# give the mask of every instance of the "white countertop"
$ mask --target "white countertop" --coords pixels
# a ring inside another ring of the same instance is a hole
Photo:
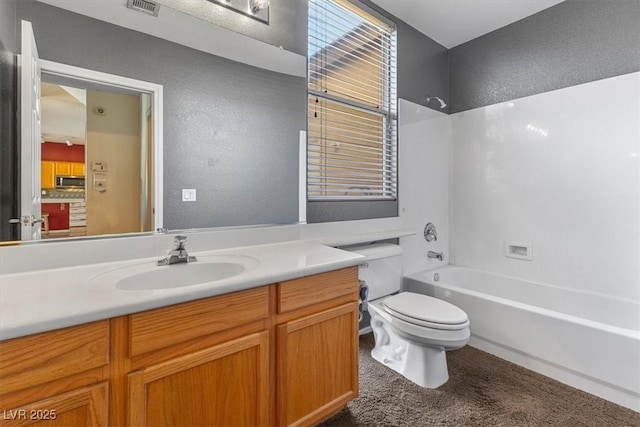
[[[255,267],[232,277],[213,282],[167,289],[139,290],[121,290],[108,280],[95,280],[96,276],[103,277],[106,272],[147,263],[154,265],[158,259],[148,258],[11,274],[1,275],[0,298],[0,340],[8,339],[85,323],[212,296],[233,292],[346,267],[357,265],[363,257],[357,254],[325,246],[315,241],[293,241],[282,243],[261,245],[211,251],[189,253],[198,257],[214,255],[241,255],[255,258],[259,261]],[[171,268],[175,266],[164,266],[156,268]]]

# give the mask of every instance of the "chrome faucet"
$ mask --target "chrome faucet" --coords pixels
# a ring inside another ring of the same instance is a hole
[[[429,259],[436,259],[440,261],[443,261],[443,253],[441,252],[428,251],[428,255],[427,253]]]
[[[437,233],[435,225],[432,223],[427,223],[424,230],[424,237],[427,242],[437,241]]]
[[[181,235],[175,237],[174,245],[174,249],[170,250],[165,258],[157,261],[158,266],[169,265],[179,263],[185,263],[197,261],[196,256],[189,256],[185,247],[187,238],[186,236],[179,236]]]

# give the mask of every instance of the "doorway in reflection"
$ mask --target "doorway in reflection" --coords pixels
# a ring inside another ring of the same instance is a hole
[[[41,175],[43,228],[42,237],[46,239],[150,231],[154,228],[152,173],[152,116],[150,95],[122,89],[66,79],[62,85],[58,76],[42,73],[42,113]]]

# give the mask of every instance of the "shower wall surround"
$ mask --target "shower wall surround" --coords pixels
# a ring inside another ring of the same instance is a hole
[[[452,115],[451,260],[455,264],[543,283],[640,301],[640,73],[636,72],[462,112]],[[508,259],[502,254],[505,240],[532,243],[533,261]]]
[[[399,164],[401,175],[399,182],[399,210],[405,229],[416,234],[401,238],[400,243],[403,249],[403,274],[410,274],[427,269],[432,269],[448,263],[450,254],[449,241],[450,232],[449,217],[450,158],[451,146],[451,116],[403,99],[399,99]],[[431,222],[436,226],[438,238],[432,242],[426,242],[423,236],[423,231],[427,222]],[[443,261],[428,259],[425,254],[430,250],[443,253]]]

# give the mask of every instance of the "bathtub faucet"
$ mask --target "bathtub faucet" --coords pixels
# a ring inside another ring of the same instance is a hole
[[[441,252],[428,251],[428,255],[427,253],[429,259],[436,259],[440,261],[444,260],[443,259],[443,253]]]

